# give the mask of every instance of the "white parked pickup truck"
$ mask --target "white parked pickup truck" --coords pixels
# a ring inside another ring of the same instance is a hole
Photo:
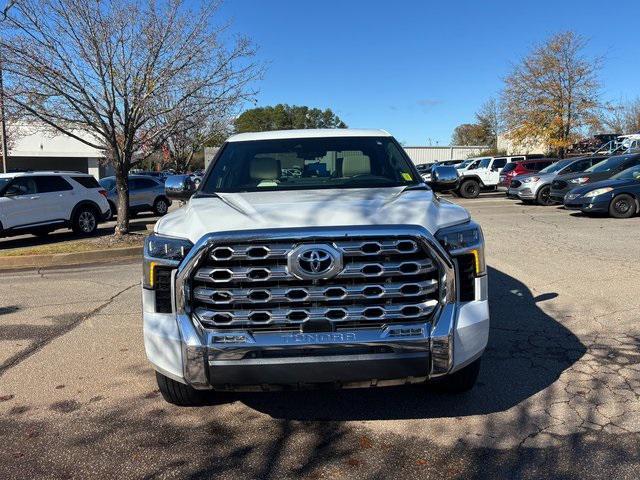
[[[147,355],[155,370],[159,387],[166,401],[188,406],[205,400],[207,391],[246,389],[257,390],[314,385],[349,386],[379,386],[422,382],[456,392],[470,389],[476,380],[490,329],[483,233],[465,209],[437,197],[424,182],[398,142],[385,131],[338,129],[248,133],[231,136],[217,154],[195,193],[189,176],[177,176],[167,179],[167,195],[188,200],[186,206],[160,219],[145,244],[143,270],[144,339]]]

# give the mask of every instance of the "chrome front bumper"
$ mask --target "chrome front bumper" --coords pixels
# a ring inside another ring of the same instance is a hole
[[[331,383],[341,386],[369,386],[418,382],[452,373],[481,356],[487,344],[489,328],[489,316],[486,275],[475,279],[476,301],[462,303],[457,300],[455,282],[455,265],[437,243],[429,243],[438,256],[446,273],[442,282],[444,289],[441,303],[429,323],[391,324],[383,328],[338,328],[334,331],[313,333],[285,332],[216,331],[204,328],[192,318],[185,300],[189,284],[183,280],[193,272],[188,258],[173,277],[175,297],[174,313],[155,313],[154,308],[154,291],[143,290],[145,348],[150,361],[160,373],[198,389],[264,389],[268,386]],[[424,229],[412,227],[409,232],[423,235]]]
[[[367,329],[309,334],[287,333],[252,334],[244,331],[217,333],[197,328],[187,315],[161,314],[149,311],[144,313],[144,333],[147,355],[156,370],[169,377],[199,389],[264,389],[266,385],[290,384],[334,383],[344,387],[386,385],[418,382],[452,373],[481,356],[487,344],[489,329],[489,312],[487,296],[487,276],[476,279],[476,290],[482,299],[457,305],[448,305],[441,310],[436,324],[391,325],[384,329]],[[149,291],[145,291],[145,296],[154,295]]]

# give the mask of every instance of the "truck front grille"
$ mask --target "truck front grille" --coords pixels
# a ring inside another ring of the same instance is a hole
[[[351,328],[376,327],[391,323],[427,322],[439,303],[439,266],[419,240],[409,237],[359,237],[346,240],[316,239],[312,242],[294,241],[218,244],[210,248],[191,278],[191,298],[192,310],[205,327],[218,329],[246,329],[259,331],[299,329],[305,322],[330,321],[335,330],[347,325]],[[343,269],[329,280],[302,280],[292,274],[287,267],[287,259],[292,250],[304,243],[319,243],[329,245],[341,252],[343,260]]]

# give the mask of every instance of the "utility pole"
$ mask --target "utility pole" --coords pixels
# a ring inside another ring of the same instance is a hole
[[[3,59],[2,55],[1,42],[0,43],[0,132],[2,137],[1,145],[1,149],[3,168],[3,173],[7,173],[8,150],[7,146],[6,125],[5,119],[4,96],[3,69]],[[2,12],[2,17],[1,21],[7,20],[7,14],[10,8],[16,4],[17,0],[8,0]]]
[[[0,132],[2,136],[1,149],[3,169],[3,173],[7,173],[7,160],[8,150],[7,146],[6,125],[5,119],[4,96],[3,73],[3,68],[2,53],[0,48],[0,128]]]

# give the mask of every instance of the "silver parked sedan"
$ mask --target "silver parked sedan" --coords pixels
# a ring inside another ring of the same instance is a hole
[[[526,174],[517,176],[512,179],[506,195],[511,198],[516,198],[526,202],[529,201],[547,206],[556,203],[554,199],[550,196],[551,184],[554,178],[559,175],[581,172],[602,160],[598,157],[584,157],[580,158],[566,159],[554,163],[536,173]]]
[[[161,216],[166,214],[171,203],[165,193],[165,188],[164,183],[161,178],[143,175],[130,175],[128,180],[129,192],[129,208],[132,213],[149,211]],[[100,180],[100,184],[107,192],[107,196],[113,215],[117,214],[118,197],[115,177],[106,177]]]

